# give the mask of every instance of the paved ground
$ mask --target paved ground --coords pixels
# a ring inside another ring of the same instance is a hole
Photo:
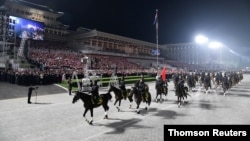
[[[82,116],[84,110],[82,100],[72,105],[72,100],[73,96],[69,96],[67,92],[50,95],[39,95],[38,93],[37,99],[33,95],[32,101],[38,100],[36,104],[27,104],[27,99],[25,97],[0,100],[0,141],[56,141],[97,141],[101,140],[106,141],[136,141],[140,140],[147,141],[163,141],[163,126],[171,124],[196,124],[250,124],[250,113],[248,108],[250,105],[250,75],[244,75],[244,80],[238,85],[232,88],[226,96],[223,96],[222,90],[214,91],[206,95],[198,89],[198,91],[191,93],[191,97],[188,98],[187,104],[180,108],[179,109],[176,103],[176,98],[173,89],[173,82],[169,83],[169,94],[162,103],[156,103],[154,100],[148,111],[143,110],[145,105],[143,103],[141,109],[141,114],[137,114],[135,110],[135,104],[133,104],[133,108],[129,109],[129,101],[122,101],[121,107],[122,111],[118,112],[115,106],[113,106],[113,100],[110,104],[109,119],[103,119],[104,113],[103,108],[101,107],[94,110],[94,123],[92,126],[85,122]],[[155,97],[154,83],[148,83],[153,97]],[[87,116],[89,119],[89,112]]]
[[[0,82],[0,100],[6,99],[10,99],[17,98],[27,97],[29,87],[25,86],[21,86],[14,84],[12,84],[4,82]],[[61,88],[57,86],[52,84],[53,85],[39,85],[38,87],[38,91],[39,95],[48,95],[62,93],[68,92],[66,90]]]

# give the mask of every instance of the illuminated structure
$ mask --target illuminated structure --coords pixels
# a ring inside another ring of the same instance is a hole
[[[156,55],[152,53],[156,48],[156,44],[126,37],[103,32],[99,31],[95,29],[89,29],[80,27],[75,31],[69,31],[69,25],[65,25],[58,20],[65,13],[56,11],[46,6],[33,3],[22,0],[5,0],[4,6],[6,9],[4,14],[2,11],[2,15],[13,16],[40,22],[44,24],[44,41],[38,41],[40,42],[53,41],[62,43],[66,45],[70,48],[81,52],[86,55],[91,54],[98,54],[124,57],[134,59],[141,59],[140,64],[156,67]],[[231,65],[229,64],[233,62],[230,60],[238,60],[227,50],[226,52],[222,51],[213,51],[194,43],[182,43],[178,44],[167,44],[158,46],[161,53],[158,59],[160,63],[165,60],[171,60],[188,64],[197,65],[207,65],[212,64],[214,69],[218,67],[213,65]],[[19,38],[19,43],[13,43],[20,49],[22,41]],[[9,42],[1,40],[1,44],[0,45],[5,46]],[[28,44],[25,45],[29,47],[30,44],[28,40]],[[165,64],[158,64],[161,67]],[[2,50],[6,50],[4,46]],[[16,48],[14,45],[14,49]]]

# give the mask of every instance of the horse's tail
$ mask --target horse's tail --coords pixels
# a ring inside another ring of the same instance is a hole
[[[152,104],[151,103],[152,97],[151,98],[151,94],[152,93],[148,92],[148,105]]]

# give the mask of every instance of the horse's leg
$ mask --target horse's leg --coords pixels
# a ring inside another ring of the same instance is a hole
[[[183,97],[183,104],[185,104],[186,100],[185,101],[185,97]]]
[[[118,99],[116,99],[114,103],[114,106],[116,106],[116,104],[118,101]]]
[[[158,101],[158,99],[157,98],[159,94],[158,93],[157,91],[156,93],[156,98],[155,99],[157,103]]]
[[[89,122],[87,118],[85,116],[87,112],[87,111],[90,109],[86,108],[85,109],[83,116],[85,119],[85,121]]]
[[[151,103],[151,94],[149,92],[148,96],[149,95],[146,103],[146,107],[145,110],[148,110]],[[162,96],[162,95],[161,94],[161,96]]]
[[[91,121],[90,119],[89,124],[91,124],[92,126],[93,120],[93,108],[90,108],[91,116]]]
[[[132,96],[129,96],[128,98],[130,102],[129,108],[131,109],[132,107],[132,103],[133,101]]]
[[[182,106],[181,105],[181,98],[182,97],[178,96],[178,107]]]
[[[119,99],[119,102],[118,107],[115,107],[118,109],[118,113],[120,111],[121,99]]]
[[[140,114],[140,111],[139,106],[141,102],[139,100],[137,103],[137,109],[136,107],[137,111],[137,114]]]
[[[109,108],[107,104],[103,105],[103,107],[105,112],[104,119],[108,119],[108,112]]]
[[[228,90],[226,87],[224,90],[224,96],[227,94]]]
[[[119,110],[120,103],[121,100],[118,98],[117,98],[114,104],[118,110],[119,113],[120,108]],[[118,103],[119,106],[116,106],[116,105],[119,100],[119,105]]]
[[[163,101],[162,96],[163,93],[161,93],[160,96],[160,102],[162,102]]]

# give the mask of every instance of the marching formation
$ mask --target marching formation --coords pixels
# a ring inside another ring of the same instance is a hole
[[[114,104],[119,112],[122,100],[128,100],[130,103],[130,109],[132,105],[132,101],[136,103],[136,111],[139,115],[140,111],[140,104],[145,103],[146,105],[145,110],[148,110],[150,105],[152,101],[152,96],[149,90],[149,86],[145,83],[143,75],[131,88],[126,88],[125,79],[124,75],[118,79],[118,85],[110,84],[108,89],[106,93],[99,94],[99,87],[97,84],[98,80],[94,80],[94,82],[89,85],[87,91],[80,90],[76,92],[73,99],[73,103],[80,99],[83,101],[85,110],[83,116],[89,124],[93,124],[93,109],[102,106],[105,112],[105,119],[109,117],[107,113],[109,109],[108,103],[112,98],[112,92],[115,99]],[[173,80],[175,95],[177,98],[178,107],[184,104],[188,98],[195,90],[199,90],[207,94],[213,91],[217,92],[218,90],[222,90],[224,95],[225,96],[230,88],[239,83],[243,78],[243,72],[199,72],[191,73],[177,73],[173,75]],[[155,102],[163,101],[162,95],[168,96],[168,84],[169,80],[161,74],[160,76],[156,76],[155,87],[155,95],[156,93]],[[88,120],[85,116],[89,109],[91,113],[91,120]],[[119,106],[116,106],[117,102]],[[157,97],[160,96],[160,99]]]

